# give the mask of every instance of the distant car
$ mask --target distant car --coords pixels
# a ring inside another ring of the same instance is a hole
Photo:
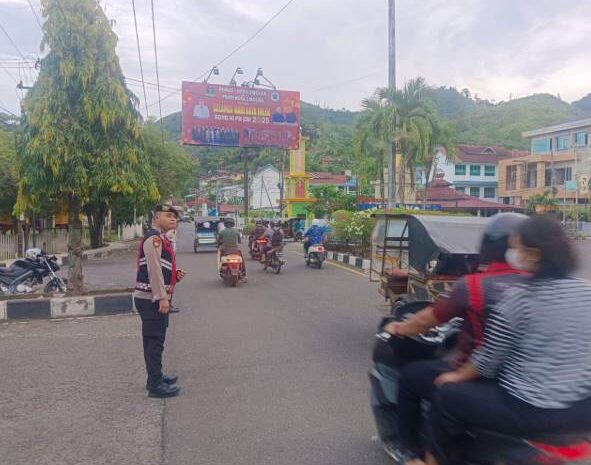
[[[184,223],[188,223],[194,220],[188,215],[182,215],[181,217],[181,221]]]

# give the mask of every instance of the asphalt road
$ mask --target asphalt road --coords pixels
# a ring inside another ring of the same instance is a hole
[[[249,260],[249,282],[235,289],[224,286],[215,273],[215,254],[192,254],[191,225],[183,225],[179,241],[179,265],[188,271],[187,279],[178,286],[175,301],[182,311],[172,316],[165,353],[165,369],[180,376],[183,392],[179,398],[160,400],[147,398],[143,388],[145,382],[138,317],[123,316],[0,324],[0,465],[77,465],[96,464],[137,465],[380,464],[389,463],[378,445],[369,406],[367,372],[370,365],[372,338],[383,304],[374,286],[363,276],[330,264],[321,270],[306,269],[298,248],[288,247],[288,267],[279,276],[261,271],[261,266]],[[88,264],[85,273],[90,286],[127,287],[133,283],[134,259],[132,255]]]

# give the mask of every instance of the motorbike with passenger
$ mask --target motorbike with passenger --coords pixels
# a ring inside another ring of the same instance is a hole
[[[275,274],[279,274],[281,270],[287,263],[284,257],[283,250],[283,242],[284,236],[281,228],[281,224],[278,220],[272,223],[272,229],[266,236],[266,244],[263,249],[262,253],[263,255],[261,259],[264,266],[265,271],[270,268]]]
[[[441,294],[448,292],[459,278],[479,271],[479,250],[487,218],[381,214],[376,216],[376,224],[372,237],[372,257],[370,271],[370,279],[379,281],[379,291],[391,303],[391,314],[381,320],[375,338],[372,369],[369,374],[371,389],[371,405],[379,436],[388,455],[397,463],[404,464],[406,459],[395,446],[400,443],[402,425],[398,421],[399,412],[398,399],[401,374],[406,366],[415,361],[446,359],[454,355],[462,319],[453,319],[422,334],[410,337],[398,337],[383,329],[393,322],[403,322],[428,306]],[[465,447],[465,465],[530,465],[535,463],[558,465],[591,463],[591,434],[554,435],[550,434],[533,437],[514,437],[492,431],[476,430],[470,432]],[[429,402],[423,402],[422,411],[426,415],[429,409]],[[426,433],[423,429],[421,434],[424,440]]]

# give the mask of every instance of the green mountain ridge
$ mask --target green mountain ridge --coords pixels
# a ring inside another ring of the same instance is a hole
[[[521,98],[495,103],[472,96],[468,90],[459,91],[452,87],[431,87],[427,94],[441,117],[452,122],[455,128],[456,142],[487,145],[500,145],[513,149],[527,149],[528,145],[521,135],[525,131],[570,120],[591,117],[591,94],[570,104],[551,94],[536,94]],[[307,164],[310,171],[322,171],[341,172],[346,169],[355,169],[356,161],[353,144],[354,127],[361,112],[325,108],[302,101],[302,132],[309,139]],[[240,149],[208,147],[188,147],[189,151],[200,159],[202,173],[222,169],[237,171],[241,170]],[[253,169],[268,163],[278,166],[282,151],[271,149],[262,149],[252,161]],[[176,112],[163,118],[164,128],[174,140],[180,140],[181,124],[181,112]]]

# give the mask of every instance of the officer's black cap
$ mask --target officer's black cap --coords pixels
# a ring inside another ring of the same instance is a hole
[[[154,209],[154,213],[161,212],[170,212],[174,213],[177,218],[180,218],[180,214],[177,209],[170,205],[164,204],[158,204],[160,205],[156,205]]]

